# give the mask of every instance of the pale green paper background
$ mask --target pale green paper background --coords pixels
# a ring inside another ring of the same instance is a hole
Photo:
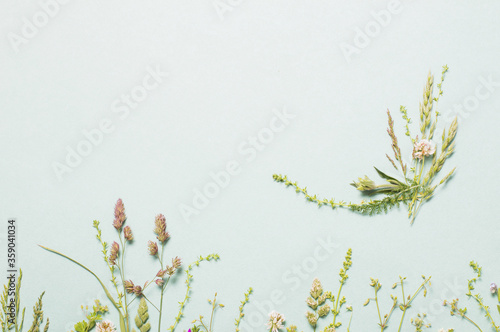
[[[466,279],[472,276],[468,263],[473,258],[484,266],[484,277],[477,287],[491,306],[497,305],[488,292],[489,282],[500,282],[497,227],[499,85],[472,110],[461,114],[456,153],[444,169],[457,165],[456,177],[422,208],[416,223],[410,227],[404,208],[375,218],[315,206],[271,179],[272,173],[284,173],[318,195],[358,201],[362,198],[348,183],[360,175],[376,176],[372,166],[392,171],[384,155],[391,152],[386,130],[386,108],[392,109],[405,157],[410,155],[398,113],[399,105],[406,105],[415,121],[425,79],[430,69],[438,76],[444,63],[450,67],[439,108],[444,115],[440,125],[449,125],[455,106],[471,100],[484,78],[500,82],[499,54],[500,4],[496,1],[401,1],[398,13],[348,62],[341,50],[341,43],[353,44],[356,31],[376,22],[371,13],[387,10],[389,1],[232,1],[231,9],[219,17],[212,0],[184,2],[160,1],[70,1],[16,53],[9,42],[8,33],[20,34],[24,17],[29,19],[41,9],[39,3],[27,1],[3,1],[0,6],[2,32],[0,149],[2,244],[5,240],[6,218],[18,218],[20,263],[24,270],[23,303],[29,311],[38,295],[45,289],[44,305],[53,331],[66,331],[82,317],[78,307],[104,297],[97,282],[83,270],[37,247],[40,243],[72,255],[108,279],[92,225],[93,218],[102,221],[104,237],[112,241],[115,235],[112,225],[114,203],[121,196],[136,240],[126,263],[132,279],[141,283],[158,270],[146,253],[145,243],[152,238],[154,215],[165,213],[172,236],[167,253],[191,263],[199,254],[220,253],[222,260],[195,270],[192,297],[179,331],[200,314],[209,315],[207,300],[217,291],[226,308],[217,313],[217,331],[231,331],[243,293],[250,285],[256,290],[246,311],[253,331],[260,331],[274,290],[285,294],[272,306],[307,332],[304,301],[313,278],[320,277],[326,288],[337,289],[338,272],[347,248],[353,248],[353,264],[344,294],[355,309],[352,331],[377,331],[376,307],[361,305],[372,293],[368,277],[378,277],[383,284],[384,312],[390,308],[389,287],[401,275],[408,276],[408,286],[415,288],[422,274],[434,276],[427,300],[419,296],[406,319],[427,311],[435,331],[442,327],[471,332],[472,328],[440,306],[442,299],[460,297],[474,319],[482,316],[474,302],[466,300]],[[241,172],[187,224],[178,209],[183,204],[192,204],[193,192],[211,182],[210,172],[220,172],[233,159],[241,164]],[[59,181],[53,170],[53,162],[64,162],[67,147],[75,148],[85,138],[81,131],[95,129],[103,118],[109,118],[114,128],[81,164]],[[113,111],[112,103],[143,81],[149,67],[158,66],[170,76],[123,120]],[[250,161],[237,149],[268,126],[276,110],[286,109],[297,117]],[[165,331],[175,315],[184,289],[184,274],[167,294]],[[336,245],[315,268],[320,243],[329,239]],[[307,267],[300,280],[295,270],[303,264]],[[398,311],[389,330],[393,331],[398,322]]]

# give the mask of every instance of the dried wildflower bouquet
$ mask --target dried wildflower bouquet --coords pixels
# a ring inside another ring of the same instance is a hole
[[[484,329],[484,331],[493,331],[500,332],[500,325],[496,323],[493,317],[495,315],[491,312],[491,308],[486,304],[484,298],[478,293],[473,295],[472,291],[475,290],[475,285],[482,276],[482,267],[479,266],[477,262],[471,260],[470,265],[476,276],[473,278],[468,280],[467,286],[468,290],[466,296],[475,300],[481,311],[484,315],[486,323],[483,325],[490,324],[490,330]],[[475,327],[475,330],[483,331],[478,323],[471,319],[467,314],[467,307],[461,308],[458,306],[459,298],[446,301],[444,301],[444,305],[450,307],[450,312],[451,316],[461,317],[463,319],[467,321]],[[496,295],[498,301],[496,307],[500,314],[500,293],[497,284],[491,282],[490,287],[490,291],[491,295]]]
[[[328,332],[351,331],[351,324],[354,314],[353,306],[347,304],[347,298],[341,294],[348,277],[348,271],[352,264],[352,250],[348,249],[345,259],[339,273],[339,287],[337,292],[325,291],[320,280],[315,278],[310,289],[306,302],[308,309],[305,314],[309,329],[315,332]],[[406,278],[400,276],[398,281],[392,285],[392,290],[399,288],[402,296],[390,295],[392,305],[386,314],[383,314],[379,296],[382,286],[378,279],[370,278],[370,285],[374,290],[374,297],[367,299],[362,306],[366,307],[372,302],[376,308],[378,320],[373,330],[382,332],[390,330],[399,332],[408,330],[404,325],[409,325],[407,317],[414,301],[421,292],[425,298],[427,294],[427,287],[431,285],[431,277],[422,276],[422,281],[419,287],[413,292],[409,292],[406,285]],[[267,326],[269,332],[293,332],[300,331],[295,324],[285,328],[285,316],[273,310],[269,315]],[[415,317],[410,319],[409,323],[414,327],[414,331],[418,332],[431,327],[427,321],[427,315],[419,312]],[[340,319],[347,314],[348,324],[343,324]],[[441,329],[440,332],[453,332],[453,329]],[[359,319],[365,319],[364,315],[360,313]],[[396,318],[400,311],[400,319]]]
[[[299,187],[296,182],[289,181],[286,175],[272,175],[275,181],[285,183],[285,185],[295,187],[296,191],[304,194],[308,200],[316,203],[320,206],[329,204],[333,209],[341,207],[369,215],[387,212],[390,208],[404,204],[408,206],[408,216],[413,223],[421,205],[433,196],[437,187],[443,184],[453,175],[455,168],[442,178],[438,184],[432,184],[447,159],[454,153],[454,141],[457,130],[457,117],[453,120],[448,130],[444,129],[441,138],[442,143],[439,150],[433,141],[440,112],[435,111],[435,106],[443,93],[442,84],[448,67],[444,66],[442,71],[441,82],[437,84],[438,92],[435,98],[433,93],[434,77],[429,73],[423,94],[423,100],[420,104],[420,133],[415,136],[411,135],[410,128],[411,120],[408,116],[406,107],[401,106],[400,111],[405,122],[405,129],[413,147],[412,159],[408,167],[402,155],[394,129],[394,123],[391,113],[387,111],[389,127],[387,131],[391,139],[391,145],[395,158],[386,155],[391,164],[400,174],[399,178],[392,177],[376,168],[374,168],[384,182],[379,185],[366,176],[355,181],[351,185],[357,189],[369,195],[383,194],[385,198],[374,200],[362,201],[358,204],[332,199],[320,199],[316,195],[312,196],[307,192],[307,187],[303,188]]]
[[[164,259],[165,247],[170,235],[166,228],[166,219],[161,213],[155,217],[154,230],[157,241],[149,241],[147,247],[149,255],[153,256],[160,266],[157,272],[152,273],[152,277],[143,284],[138,284],[126,278],[126,266],[124,258],[126,250],[135,240],[130,226],[124,226],[126,219],[124,203],[119,199],[116,204],[114,213],[115,217],[113,225],[118,235],[119,243],[114,241],[110,247],[103,239],[99,221],[94,221],[93,225],[97,232],[96,237],[102,248],[103,259],[109,270],[112,289],[108,289],[97,274],[81,263],[67,256],[52,249],[41,246],[42,248],[67,259],[86,270],[98,280],[107,297],[119,314],[119,332],[134,332],[131,322],[130,306],[137,298],[140,302],[134,322],[139,332],[149,332],[152,324],[149,320],[148,303],[158,311],[158,317],[157,327],[160,332],[162,323],[164,294],[169,281],[181,269],[181,260],[178,256],[171,259],[171,265],[167,265]],[[107,307],[103,307],[97,302],[92,312],[86,314],[87,320],[76,324],[74,329],[78,332],[87,332],[96,327],[97,332],[115,332],[114,323],[107,321],[100,321],[103,313],[108,311]],[[167,331],[174,332],[183,316],[183,311],[190,296],[192,276],[191,271],[203,261],[219,260],[218,254],[211,254],[204,257],[200,256],[196,261],[184,268],[186,275],[186,292],[183,300],[179,302],[179,311]],[[160,294],[159,304],[155,305],[148,297],[149,288],[155,288]]]

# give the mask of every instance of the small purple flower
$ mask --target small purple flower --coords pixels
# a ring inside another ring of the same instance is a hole
[[[493,294],[497,293],[498,289],[497,285],[495,283],[491,283],[490,286],[490,290],[492,294]]]

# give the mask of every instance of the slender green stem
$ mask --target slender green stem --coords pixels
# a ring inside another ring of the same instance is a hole
[[[378,315],[380,323],[381,329],[382,332],[384,329],[384,325],[381,316],[378,300],[378,291],[376,287],[375,290],[375,299]]]
[[[207,332],[209,332],[209,330],[203,322],[201,316],[200,318],[200,322]]]
[[[161,328],[162,315],[163,301],[164,295],[164,291],[168,282],[170,279],[169,277],[167,281],[167,282],[161,286],[161,287],[160,308],[159,313],[158,332],[160,332]],[[161,259],[159,259],[160,261],[161,268],[163,271],[163,260],[164,248],[164,244],[162,241]]]
[[[160,311],[160,309],[155,305],[143,294],[144,298],[158,311]]]
[[[352,320],[353,314],[353,312],[351,312],[351,315],[348,326],[347,327],[347,332],[350,332],[350,328]]]
[[[336,301],[335,306],[335,310],[333,320],[333,324],[335,327],[336,319],[340,311],[340,308],[338,308],[339,303],[340,299],[340,296],[343,285],[342,281],[341,283],[338,292]]]
[[[124,259],[125,253],[126,241],[124,242],[121,235],[122,235],[121,231],[119,231],[119,236],[120,242],[122,246],[121,261],[121,269],[120,269],[122,284],[123,286],[125,279],[125,272]],[[126,322],[127,331],[131,330],[130,329],[130,326],[128,310],[128,306],[124,305],[124,310]],[[125,304],[127,303],[127,293],[124,289],[123,295],[124,293],[124,300]]]
[[[414,299],[425,285],[426,284],[428,283],[431,277],[428,278],[424,280],[424,281],[412,296],[408,301],[408,302],[405,303],[405,299],[403,299],[404,303],[403,306],[404,308],[400,324],[398,330],[398,332],[400,332],[402,327],[403,322],[405,315],[407,309]],[[402,281],[401,282],[403,285]]]
[[[462,317],[464,318],[474,325],[478,330],[482,332],[482,329],[473,321],[468,317],[464,315]]]
[[[127,327],[126,329],[125,319],[120,309],[120,306],[111,295],[107,288],[106,287],[96,274],[91,270],[82,264],[75,260],[61,253],[49,248],[39,245],[42,248],[50,252],[61,256],[67,259],[81,267],[87,271],[95,277],[98,281],[105,292],[106,295],[113,305],[118,310],[119,314],[120,326],[120,330],[123,332],[128,332]]]
[[[161,291],[160,308],[159,316],[158,331],[159,332],[160,332],[161,328],[162,312],[163,304],[164,292],[168,283],[170,279],[170,276],[162,286]]]

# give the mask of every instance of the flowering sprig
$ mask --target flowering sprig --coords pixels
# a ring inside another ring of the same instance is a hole
[[[99,324],[98,322],[102,320],[102,316],[109,311],[108,307],[101,305],[100,300],[95,300],[95,304],[92,308],[92,311],[89,311],[89,306],[80,306],[85,315],[86,320],[81,321],[75,324],[74,328],[76,332],[87,332],[91,330]]]
[[[411,323],[414,327],[415,325],[415,332],[422,332],[424,328],[430,328],[431,326],[431,324],[430,323],[426,323],[425,320],[427,315],[424,313],[420,314],[417,314],[417,317],[413,318],[411,318]]]
[[[269,332],[279,332],[284,326],[285,320],[285,316],[275,311],[272,311],[269,315],[269,319],[267,323],[266,322],[266,326],[269,330]]]
[[[391,148],[394,155],[393,159],[386,153],[387,158],[391,164],[400,174],[400,179],[393,178],[375,167],[377,174],[386,182],[378,185],[372,180],[366,176],[350,184],[367,195],[382,194],[386,196],[382,199],[363,201],[355,203],[332,199],[322,198],[309,194],[306,187],[302,188],[295,182],[290,181],[286,175],[274,174],[273,179],[288,186],[294,187],[297,193],[302,193],[308,201],[314,202],[320,206],[327,205],[333,209],[340,208],[347,208],[359,213],[371,215],[385,212],[394,207],[399,207],[401,203],[408,207],[408,217],[413,223],[422,204],[433,196],[437,187],[447,182],[455,172],[455,167],[434,186],[433,181],[442,168],[445,162],[454,152],[454,140],[456,135],[458,123],[455,117],[447,132],[443,130],[440,153],[437,152],[436,144],[432,141],[437,125],[439,114],[434,108],[443,93],[442,86],[448,67],[444,65],[441,76],[441,82],[437,84],[438,90],[437,96],[433,96],[434,77],[429,73],[424,90],[422,103],[420,105],[420,140],[418,135],[412,138],[410,130],[411,120],[408,116],[407,109],[403,106],[399,107],[405,124],[405,135],[409,137],[413,148],[412,155],[412,163],[409,167],[404,160],[394,129],[394,121],[389,110],[387,111],[388,119],[388,127],[387,132],[391,140]]]
[[[7,277],[7,282],[3,287],[3,292],[0,293],[0,327],[2,332],[7,332],[13,330],[16,332],[23,331],[24,320],[26,307],[21,309],[21,300],[20,293],[23,274],[20,268],[16,283],[11,279]],[[43,326],[44,320],[44,315],[42,299],[45,293],[46,292],[42,292],[35,304],[33,308],[33,321],[28,332],[41,332],[43,327],[43,332],[48,332],[50,323],[48,317],[45,322],[45,326]]]
[[[402,314],[398,330],[396,331],[401,332],[405,315],[407,311],[411,306],[411,304],[420,292],[423,290],[423,296],[426,297],[427,293],[427,285],[431,285],[430,281],[431,277],[422,276],[423,280],[421,284],[413,294],[413,295],[405,295],[404,284],[406,278],[399,276],[400,281],[393,284],[392,289],[399,287],[401,288],[402,297],[402,302],[399,301],[397,296],[391,294],[390,296],[393,303],[389,312],[382,317],[379,304],[378,293],[382,287],[382,285],[378,279],[370,278],[370,286],[374,288],[375,295],[374,298],[369,298],[365,301],[364,306],[367,306],[371,301],[375,302],[377,309],[379,321],[379,326],[382,332],[388,327],[389,320],[392,318],[394,310],[398,307],[402,312]]]
[[[341,269],[339,273],[339,281],[340,285],[336,296],[330,291],[324,291],[321,281],[317,278],[314,279],[307,298],[306,303],[310,310],[306,312],[305,316],[311,328],[315,331],[318,329],[318,321],[327,317],[331,311],[333,317],[332,322],[324,327],[323,332],[333,332],[343,324],[338,319],[341,312],[341,308],[346,302],[346,298],[341,293],[344,285],[349,277],[347,273],[352,264],[352,249],[348,249]],[[286,329],[291,332],[297,331],[297,327],[293,325]],[[346,306],[346,311],[351,313],[351,320],[352,318],[352,306]],[[350,321],[349,323],[348,331],[350,327]]]
[[[195,324],[193,328],[194,329],[201,332],[202,328],[205,332],[213,332],[214,318],[215,310],[218,308],[224,308],[224,305],[220,303],[217,303],[217,293],[215,293],[214,298],[213,300],[208,299],[208,302],[211,306],[211,312],[210,319],[209,323],[203,321],[204,316],[200,315],[198,319],[192,321],[194,322],[191,323]]]
[[[467,286],[468,290],[466,294],[469,298],[473,298],[477,302],[479,307],[484,313],[487,320],[493,329],[498,332],[500,331],[500,326],[496,324],[492,316],[489,306],[485,304],[483,297],[478,293],[473,295],[472,291],[475,290],[475,285],[477,281],[481,278],[482,274],[482,269],[477,262],[471,260],[470,264],[469,264],[475,274],[475,277],[468,280]],[[461,308],[458,305],[459,299],[454,299],[452,300],[445,300],[443,304],[450,307],[450,315],[454,316],[458,316],[468,321],[473,325],[480,331],[482,330],[477,323],[467,316],[467,307]],[[490,285],[490,291],[493,295],[498,291],[495,283]],[[500,313],[500,304],[497,304],[497,308]],[[498,303],[500,303],[500,295],[498,298]]]
[[[204,257],[202,255],[195,261],[187,266],[187,269],[185,270],[186,276],[185,285],[186,283],[186,290],[185,295],[183,301],[179,302],[179,311],[177,315],[174,320],[174,323],[169,327],[168,332],[173,332],[177,326],[184,315],[183,311],[186,305],[190,298],[191,285],[193,278],[191,272],[193,268],[199,266],[201,262],[205,261],[209,262],[210,261],[218,261],[220,258],[218,254],[211,254]]]
[[[319,279],[314,279],[307,299],[306,303],[311,311],[306,312],[306,318],[312,331],[331,332],[339,331],[342,323],[336,320],[342,306],[347,301],[343,295],[341,298],[340,288],[336,299],[331,292],[325,292]],[[427,288],[430,284],[431,277],[422,276],[423,281],[414,293],[407,294],[405,290],[405,282],[406,278],[399,277],[399,282],[393,284],[392,289],[400,287],[402,300],[400,301],[397,296],[391,294],[392,305],[388,313],[382,317],[379,300],[379,293],[383,286],[378,279],[370,278],[370,285],[374,290],[375,296],[366,300],[362,306],[366,306],[373,301],[376,305],[379,319],[378,327],[380,332],[384,332],[389,325],[390,319],[394,316],[394,312],[399,308],[402,313],[397,332],[403,331],[403,323],[408,310],[418,295],[422,293],[425,298],[427,295]],[[346,256],[343,266],[340,272],[340,282],[343,286],[348,277],[346,272],[352,264],[351,258],[353,250],[349,249]],[[417,331],[423,331],[424,328],[430,327],[429,323],[424,322],[426,314],[419,314],[410,321]],[[333,322],[320,329],[318,325],[320,319],[326,317],[328,313],[325,308],[329,308],[331,304],[332,309],[330,310],[334,315]],[[345,305],[346,312],[350,314],[350,318],[346,330],[350,331],[351,324],[353,317],[353,309],[352,305]],[[289,332],[297,332],[298,330],[294,324],[286,329]],[[285,325],[282,322],[281,327],[277,326],[277,332]],[[273,315],[269,322],[273,323],[275,318]],[[450,328],[447,332],[453,332]]]
[[[113,225],[118,234],[118,241],[114,241],[110,247],[107,242],[103,240],[99,221],[94,221],[93,225],[97,232],[96,236],[102,248],[103,259],[108,267],[110,272],[112,285],[116,293],[112,294],[96,273],[81,263],[61,253],[49,248],[40,245],[45,250],[61,256],[80,266],[96,278],[113,306],[118,311],[120,332],[132,332],[130,321],[129,307],[135,299],[141,298],[141,306],[144,307],[147,300],[159,313],[158,331],[161,332],[161,322],[163,310],[163,295],[170,279],[181,267],[181,259],[177,256],[171,259],[171,265],[166,265],[164,261],[165,245],[170,236],[166,229],[166,218],[160,214],[156,216],[154,232],[159,243],[150,241],[147,246],[149,254],[155,257],[160,262],[160,270],[154,274],[153,278],[147,281],[143,285],[134,283],[134,281],[126,279],[125,263],[124,259],[127,246],[134,240],[131,226],[124,225],[127,219],[123,202],[120,198],[115,205]],[[169,331],[173,332],[182,317],[182,311],[189,297],[190,283],[192,279],[191,271],[192,264],[185,270],[188,275],[186,295],[184,301],[180,302],[181,309]],[[160,288],[160,303],[159,307],[152,303],[147,297],[145,292],[152,283]],[[198,265],[202,260],[217,260],[220,256],[213,254],[205,257],[200,257],[194,264]],[[115,331],[114,326],[104,324],[100,325],[101,332]]]
[[[240,331],[239,327],[242,320],[245,315],[244,315],[243,311],[246,304],[248,304],[251,293],[252,295],[253,289],[250,287],[244,295],[245,298],[244,299],[241,303],[239,307],[239,314],[237,318],[235,320],[235,324],[236,328],[235,331],[238,332]]]

